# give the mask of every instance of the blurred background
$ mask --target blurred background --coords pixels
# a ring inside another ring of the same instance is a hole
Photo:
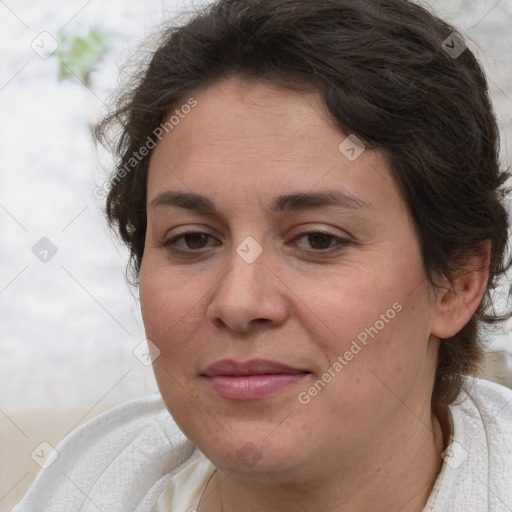
[[[0,230],[4,244],[0,259],[0,411],[19,411],[35,408],[123,401],[149,394],[157,389],[145,352],[144,333],[135,291],[125,281],[127,254],[108,231],[102,213],[103,200],[101,190],[110,157],[92,145],[90,126],[98,119],[117,84],[119,68],[157,25],[203,3],[162,0],[129,1],[71,0],[66,1],[0,0],[0,155]],[[502,133],[502,160],[509,166],[512,129],[512,0],[440,0],[423,3],[457,27],[487,69],[491,92]],[[511,324],[494,336],[491,347],[512,350]]]

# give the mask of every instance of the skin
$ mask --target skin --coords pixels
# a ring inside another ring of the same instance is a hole
[[[468,272],[436,295],[426,279],[418,241],[408,210],[392,180],[384,152],[368,149],[351,162],[337,148],[344,138],[316,94],[301,94],[266,83],[230,77],[193,95],[198,105],[163,138],[152,154],[148,179],[148,227],[140,275],[140,301],[147,336],[162,352],[153,362],[156,379],[166,406],[184,433],[219,468],[207,486],[199,511],[321,510],[326,511],[422,511],[442,463],[443,438],[430,406],[439,338],[454,335],[469,320],[485,291],[486,273]],[[225,358],[241,361],[268,359],[311,371],[303,380],[269,398],[245,401],[222,399],[201,374],[208,365]],[[306,405],[299,402],[297,394],[308,390],[365,329],[373,325],[397,302],[402,308]],[[367,206],[344,205],[272,212],[270,203],[282,193],[338,191],[356,198]],[[201,193],[213,202],[221,215],[156,202],[159,195],[168,191]],[[256,240],[264,251],[249,264],[235,250],[248,235]],[[261,458],[251,465],[236,456],[241,449],[254,451]],[[164,244],[185,232],[205,233],[210,237],[183,238]],[[332,235],[319,241],[304,234],[320,232]],[[339,245],[335,236],[348,241]]]

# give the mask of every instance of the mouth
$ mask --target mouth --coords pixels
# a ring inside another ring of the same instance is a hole
[[[312,373],[306,369],[293,367],[277,362],[265,360],[252,360],[241,364],[232,360],[221,360],[207,367],[201,375],[202,375],[217,394],[226,399],[237,400],[253,400],[266,398],[272,396],[285,389],[298,383]]]

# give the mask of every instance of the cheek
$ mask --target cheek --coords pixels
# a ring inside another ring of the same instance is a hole
[[[170,272],[169,268],[163,265],[152,264],[151,257],[146,257],[141,266],[140,279],[140,306],[147,337],[153,341],[162,351],[168,350],[168,340],[176,339],[179,332],[184,330],[197,315],[197,311],[201,306],[197,299],[197,284],[192,280],[185,280],[176,272]]]
[[[410,269],[390,265],[385,268],[380,266],[362,273],[353,273],[338,280],[332,279],[328,287],[322,284],[304,283],[302,289],[295,289],[302,300],[295,303],[295,309],[304,327],[308,325],[309,337],[313,339],[322,353],[323,366],[319,371],[324,372],[330,368],[340,386],[351,387],[362,381],[377,384],[375,374],[391,382],[414,378],[414,371],[423,364],[429,337],[429,309],[428,292],[424,286],[417,287],[411,294],[410,283],[422,275],[421,267]],[[406,269],[408,280],[402,275]],[[294,281],[298,287],[300,280]]]
[[[428,360],[429,338],[429,329],[428,312],[424,309],[422,315],[418,315],[414,300],[409,297],[401,297],[399,301],[389,303],[387,308],[372,308],[373,313],[359,317],[350,337],[344,340],[344,352],[335,356],[342,355],[340,378],[336,378],[332,391],[342,393],[349,392],[351,404],[365,403],[369,406],[353,413],[357,415],[364,415],[369,422],[376,410],[396,411],[405,403],[411,401],[424,379],[425,366]]]
[[[157,277],[156,273],[144,259],[141,267],[139,283],[139,288],[140,306],[147,337],[157,342],[157,334],[165,329],[164,319],[166,318],[165,312],[169,291],[162,284]]]
[[[400,289],[393,287],[383,279],[381,273],[367,270],[363,272],[351,272],[346,275],[331,276],[327,283],[296,278],[292,281],[295,285],[294,292],[299,299],[295,303],[296,311],[301,310],[300,317],[309,319],[307,323],[318,342],[335,351],[337,355],[349,349],[351,341],[358,338],[363,343],[372,339],[379,331],[389,331],[389,324],[393,323],[400,314],[395,310],[401,306],[392,307],[403,295]]]

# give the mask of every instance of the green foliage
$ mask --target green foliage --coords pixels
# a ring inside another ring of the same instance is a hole
[[[60,31],[59,36],[59,48],[54,55],[59,59],[59,78],[70,78],[78,76],[86,85],[90,85],[90,75],[107,50],[108,48],[106,37],[104,33],[96,29],[91,29],[88,35],[84,36],[76,36]]]

